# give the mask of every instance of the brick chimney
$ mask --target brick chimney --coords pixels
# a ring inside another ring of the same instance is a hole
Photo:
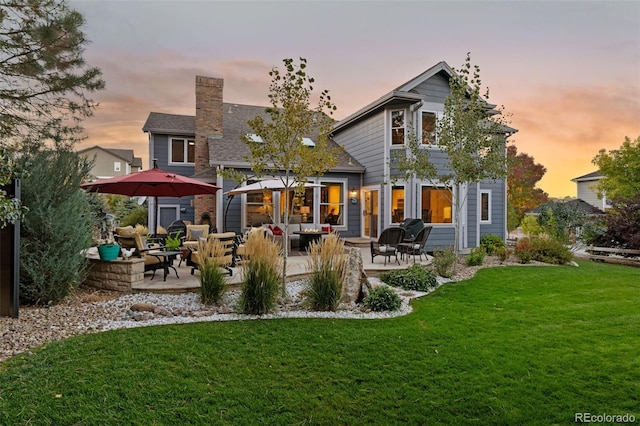
[[[209,139],[222,137],[223,131],[223,79],[200,76],[196,76],[196,89],[195,142],[195,173],[203,172],[210,168],[209,161]],[[216,202],[215,195],[199,195],[194,197],[195,223],[199,224],[201,215],[205,212],[209,213],[215,225]]]

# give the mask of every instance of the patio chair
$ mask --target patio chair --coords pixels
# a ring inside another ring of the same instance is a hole
[[[156,245],[150,247],[145,236],[142,236],[132,228],[132,230],[116,230],[117,240],[122,247],[128,246],[129,247],[136,247],[135,256],[144,259],[144,272],[153,271],[152,280],[155,276],[155,271],[159,269],[164,269],[163,259],[147,254],[151,250],[157,250],[163,248]]]
[[[224,255],[215,258],[215,261],[224,269],[225,269],[231,277],[233,272],[230,266],[234,263],[236,246],[236,234],[233,232],[228,232],[226,233],[213,233],[208,235],[207,242],[208,243],[213,240],[220,240],[224,248]],[[190,249],[190,252],[187,258],[186,265],[192,267],[191,274],[193,275],[196,269],[198,269],[202,260],[198,250]]]
[[[399,249],[401,253],[401,256],[407,255],[407,264],[410,255],[414,255],[413,256],[415,264],[417,254],[419,255],[419,259],[422,260],[422,255],[425,255],[425,260],[427,259],[425,250],[426,242],[430,233],[432,229],[432,226],[424,226],[418,233],[415,238],[412,242],[404,242],[399,245]]]
[[[398,244],[402,242],[405,234],[405,229],[398,227],[391,227],[383,230],[377,242],[371,241],[370,246],[371,250],[372,262],[373,264],[375,256],[384,256],[384,263],[386,267],[387,258],[394,256],[398,264],[400,264],[397,256],[398,252]]]
[[[197,249],[198,245],[199,238],[207,238],[209,234],[209,225],[205,224],[203,225],[186,225],[186,232],[185,239],[183,242],[183,247],[191,249]]]
[[[399,226],[405,230],[405,235],[402,242],[411,242],[417,239],[419,232],[423,229],[425,225],[422,219],[416,218],[408,218]]]

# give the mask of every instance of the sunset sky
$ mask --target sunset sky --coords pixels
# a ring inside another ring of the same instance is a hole
[[[86,17],[85,33],[90,42],[84,54],[88,64],[101,68],[107,88],[91,97],[101,103],[94,117],[85,121],[88,139],[81,147],[98,145],[109,148],[133,149],[148,169],[148,143],[142,127],[150,111],[195,115],[195,75],[224,77],[224,101],[252,105],[268,105],[269,69],[282,64],[282,58],[306,58],[318,92],[327,88],[338,108],[336,118],[340,120],[443,60],[454,68],[463,65],[466,53],[471,52],[472,62],[480,66],[483,85],[490,89],[490,102],[503,106],[510,115],[511,125],[519,130],[513,139],[519,152],[526,152],[548,169],[539,186],[553,196],[576,196],[576,186],[570,179],[596,170],[591,161],[600,149],[617,149],[627,136],[634,139],[640,136],[640,1],[374,1],[222,2],[216,1],[73,1],[68,3]]]

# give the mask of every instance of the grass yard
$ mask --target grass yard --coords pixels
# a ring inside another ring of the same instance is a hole
[[[508,425],[523,424],[573,424],[575,413],[634,415],[637,423],[640,418],[640,268],[583,262],[578,267],[512,267],[483,269],[470,281],[445,285],[431,295],[415,301],[412,315],[388,320],[345,320],[293,319],[194,324],[127,329],[78,337],[50,345],[0,364],[0,424],[49,425],[280,424],[446,424]]]

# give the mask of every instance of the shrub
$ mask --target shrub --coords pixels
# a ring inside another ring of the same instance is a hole
[[[262,233],[251,233],[248,238],[245,247],[249,261],[243,264],[243,276],[240,300],[240,308],[244,313],[260,315],[270,312],[275,307],[279,286],[282,281],[280,247],[276,242],[268,238]]]
[[[526,238],[521,238],[516,244],[514,253],[521,263],[524,264],[528,263],[534,258],[534,254],[532,245],[530,239]]]
[[[146,208],[140,207],[132,211],[121,220],[121,226],[130,226],[128,225],[134,226],[138,224],[147,225],[148,213]]]
[[[484,248],[487,255],[495,255],[497,250],[501,248],[506,248],[506,243],[502,238],[497,235],[493,234],[486,234],[481,236],[480,241],[480,247]]]
[[[216,304],[222,297],[226,288],[225,275],[221,268],[221,264],[214,259],[223,258],[226,251],[221,241],[217,239],[211,239],[205,243],[199,242],[198,247],[201,263],[198,268],[200,272],[199,279],[201,286],[201,300],[203,304]]]
[[[401,288],[407,290],[428,291],[429,289],[437,286],[437,279],[435,274],[425,266],[415,263],[410,267],[403,270],[396,270],[384,273],[380,275],[380,279],[388,285]]]
[[[311,244],[308,259],[308,269],[312,272],[309,280],[308,299],[309,303],[312,309],[320,311],[335,311],[340,302],[346,257],[344,249],[344,241],[340,239],[336,233],[330,233],[328,237],[320,242]]]
[[[494,250],[494,254],[498,257],[501,263],[506,261],[509,257],[512,251],[505,247],[499,247]]]
[[[563,264],[569,262],[573,257],[570,250],[560,241],[558,239],[546,237],[542,237],[533,240],[533,245],[534,259],[542,262],[554,264]]]
[[[467,256],[466,261],[467,266],[479,266],[483,264],[484,258],[486,254],[484,248],[480,247],[479,247],[472,249],[469,255]]]
[[[634,198],[617,198],[612,201],[612,208],[607,210],[607,214],[604,217],[604,223],[605,227],[601,231],[601,235],[597,238],[593,239],[596,245],[610,247],[614,247],[632,249],[640,249],[640,197]]]
[[[87,261],[81,251],[91,245],[95,218],[89,200],[93,196],[78,188],[90,171],[90,163],[78,156],[75,152],[65,149],[39,149],[41,150],[24,153],[20,160],[29,172],[23,179],[21,191],[23,204],[30,209],[21,223],[20,276],[20,293],[21,303],[48,304],[60,301],[83,282],[87,271]]]
[[[532,260],[536,260],[542,262],[556,264],[563,264],[571,260],[573,256],[568,248],[557,239],[549,237],[540,237],[532,239],[523,238],[516,243],[515,253],[522,263],[527,263]]]
[[[374,288],[367,297],[363,300],[364,306],[376,312],[385,311],[393,311],[398,310],[401,306],[401,301],[398,295],[391,289],[385,286],[379,286],[381,287]]]
[[[433,258],[432,265],[434,270],[436,274],[442,277],[449,278],[454,275],[454,265],[457,260],[456,256],[452,247],[449,247],[442,250],[436,251]]]

